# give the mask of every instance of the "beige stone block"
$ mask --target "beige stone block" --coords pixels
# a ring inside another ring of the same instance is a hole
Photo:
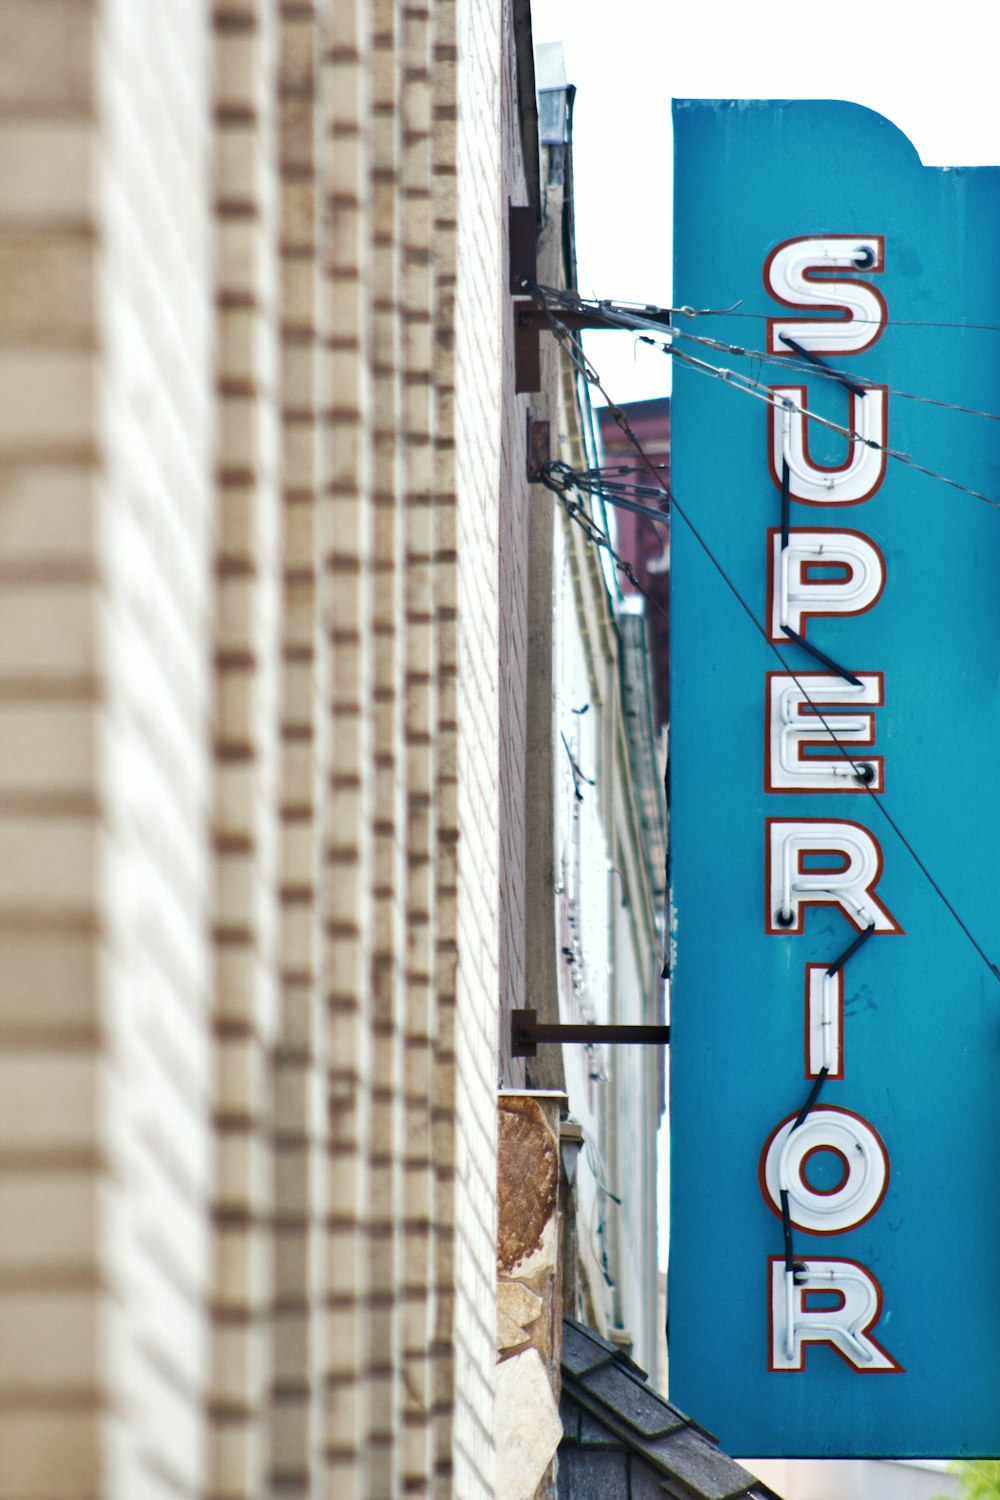
[[[53,1029],[91,1027],[96,1023],[98,1009],[98,951],[96,939],[91,934],[60,930],[49,922],[44,928],[6,927],[0,934],[3,961],[0,965],[0,1024],[17,1028]]]
[[[327,431],[327,456],[331,482],[341,492],[330,499],[325,519],[339,551],[367,559],[369,552],[370,508],[367,502],[367,450],[364,431],[356,414],[352,410],[331,418]],[[349,389],[343,396],[346,402],[352,395]]]
[[[0,233],[0,324],[7,342],[41,337],[79,339],[94,332],[96,314],[94,283],[95,246],[89,236],[8,231]]]
[[[289,1301],[294,1298],[304,1296],[311,1280],[312,1255],[311,1250],[312,1241],[309,1226],[290,1227],[286,1221],[289,1211],[284,1209],[281,1200],[280,1166],[277,1196],[277,1211],[281,1221],[275,1237],[275,1294],[279,1300]]]
[[[228,1403],[251,1402],[266,1380],[264,1363],[265,1349],[262,1330],[249,1321],[230,1322],[217,1319],[213,1330],[212,1353],[212,1395],[214,1400]]]
[[[319,283],[317,262],[311,257],[296,256],[295,258],[284,258],[281,264],[281,294],[282,316],[286,328],[313,329],[315,322]]]
[[[217,1227],[215,1242],[216,1276],[216,1300],[219,1306],[227,1308],[262,1308],[270,1299],[270,1269],[269,1236],[262,1226],[252,1223],[235,1225],[227,1224]]]
[[[538,1486],[562,1438],[562,1426],[554,1395],[539,1354],[533,1348],[503,1361],[497,1368],[496,1389],[497,1500],[533,1500]]]
[[[264,277],[270,247],[257,219],[239,218],[222,218],[217,224],[219,284],[229,292],[241,292],[257,296]]]
[[[99,1182],[92,1172],[35,1171],[27,1172],[8,1171],[0,1177],[0,1273],[45,1275],[51,1271],[72,1269],[85,1273],[95,1271],[99,1254],[100,1204]]]
[[[319,686],[317,664],[311,660],[286,662],[284,677],[284,696],[282,708],[283,723],[287,727],[310,731],[319,712],[318,690]]]
[[[0,448],[14,453],[36,448],[69,449],[78,450],[93,444],[96,440],[95,359],[86,352],[0,349]]]
[[[307,95],[285,95],[281,107],[280,154],[282,166],[308,171],[314,168],[317,154],[317,117],[313,99]],[[312,191],[313,204],[306,222],[297,221],[297,210],[286,206],[288,231],[287,243],[309,244],[313,239],[313,223],[315,215],[315,199]],[[286,182],[282,205],[289,205],[285,193],[291,184]]]
[[[326,1291],[329,1296],[346,1301],[359,1290],[359,1272],[366,1259],[366,1237],[359,1225],[345,1223],[329,1226],[326,1235]],[[335,1205],[342,1213],[347,1205],[340,1203]]]
[[[217,169],[220,195],[224,201],[235,201],[241,204],[257,202],[263,179],[263,162],[260,150],[259,129],[256,121],[225,122],[217,134],[218,165]]]
[[[313,180],[296,178],[282,185],[282,233],[286,241],[292,245],[309,246],[316,242],[317,230],[316,220],[317,214],[316,189]],[[304,138],[300,149],[301,155],[306,156],[308,147],[311,143],[312,115],[303,115],[298,122],[298,131]]]
[[[236,483],[226,483],[221,490],[221,534],[226,548],[239,556],[252,556],[256,542],[258,517],[257,512],[258,494],[253,487]]]
[[[310,888],[315,885],[318,873],[319,851],[315,828],[311,822],[285,822],[282,829],[282,850],[281,867],[283,883],[303,888]]]
[[[223,309],[220,314],[220,372],[225,380],[252,380],[257,373],[258,357],[258,342],[261,318],[257,308],[240,305]]]
[[[231,834],[250,834],[255,825],[259,811],[259,766],[253,760],[240,760],[220,764],[216,785],[216,825],[219,830]],[[217,737],[228,740],[228,735],[223,729]]]
[[[265,1094],[265,1061],[259,1039],[251,1034],[220,1038],[218,1045],[218,1085],[217,1108],[225,1114],[252,1116],[262,1114]]]
[[[250,745],[252,741],[257,707],[255,690],[257,686],[256,673],[253,665],[226,666],[219,674],[217,682],[216,738],[227,744]],[[244,602],[242,590],[236,590],[236,605]],[[224,645],[231,648],[239,643],[236,639],[227,639]],[[230,620],[229,627],[236,634],[236,626]],[[229,603],[234,602],[231,595]]]
[[[298,1215],[305,1214],[312,1199],[313,1182],[312,1165],[307,1155],[297,1143],[293,1146],[286,1145],[276,1153],[277,1168],[281,1176],[281,1205],[283,1210],[291,1211]]]
[[[54,1050],[0,1053],[0,1139],[8,1150],[56,1151],[62,1149],[81,1151],[93,1149],[99,1133],[99,1060],[86,1051],[59,1052]]]
[[[275,1377],[277,1381],[292,1381],[309,1369],[311,1322],[308,1309],[303,1307],[283,1308],[278,1307],[274,1316],[275,1363]]]
[[[294,13],[283,17],[281,33],[280,82],[282,90],[309,91],[314,87],[316,68],[316,53],[318,33],[315,19],[311,15]],[[331,17],[327,24],[333,26]]]
[[[217,888],[216,920],[224,927],[252,926],[254,920],[256,903],[256,888],[258,876],[257,863],[253,853],[241,851],[223,851],[217,859],[218,882]]]
[[[282,1044],[294,1049],[312,1049],[322,1021],[322,1005],[318,987],[306,983],[286,982],[283,988],[282,1031]]]
[[[36,565],[78,563],[91,559],[95,551],[98,502],[93,474],[84,467],[6,464],[0,474],[0,560],[9,563]]]
[[[259,957],[255,950],[245,945],[218,945],[215,950],[216,968],[215,994],[219,1014],[228,1019],[256,1019],[259,975]]]
[[[7,110],[20,104],[36,111],[46,107],[85,110],[92,106],[94,91],[94,6],[77,0],[4,0],[0,7],[0,101]]]
[[[314,581],[310,578],[301,582],[292,582],[286,586],[284,600],[284,637],[287,645],[312,646],[317,626],[316,613],[317,592]]]
[[[265,75],[261,53],[261,40],[259,31],[224,31],[216,31],[216,103],[223,108],[255,109]]]
[[[95,134],[88,120],[30,121],[0,120],[0,225],[83,225],[93,219]]]
[[[317,428],[311,424],[300,426],[296,424],[285,428],[285,463],[284,478],[286,486],[301,491],[314,491],[318,483],[320,446]]]
[[[321,1494],[322,1500],[367,1500],[371,1492],[367,1490],[363,1470],[352,1453],[342,1453],[331,1450],[325,1457]],[[297,1500],[299,1490],[280,1496],[280,1500]],[[442,1463],[442,1469],[450,1465],[450,1454]],[[359,1437],[356,1444],[360,1448],[363,1440]]]
[[[365,1159],[358,1153],[345,1149],[339,1150],[328,1159],[327,1170],[327,1200],[339,1215],[355,1215],[359,1226],[367,1221],[369,1209],[370,1169]],[[361,1268],[355,1267],[356,1274]]]
[[[262,414],[259,400],[253,395],[228,395],[220,405],[220,463],[224,469],[251,472],[259,468],[262,450],[261,418]]]
[[[497,1286],[497,1349],[501,1352],[516,1348],[531,1340],[533,1327],[542,1316],[544,1309],[544,1299],[519,1282],[511,1281],[500,1281]]]
[[[278,1071],[275,1086],[275,1121],[278,1134],[298,1139],[315,1125],[315,1098],[317,1077],[314,1065],[307,1059],[284,1056]],[[283,1202],[308,1204],[309,1198],[307,1179],[298,1185],[302,1191],[300,1197],[292,1197],[293,1183],[289,1181]],[[302,1154],[297,1144],[288,1154],[288,1161],[295,1163]],[[297,1164],[293,1169],[293,1174],[298,1172]]]
[[[359,347],[367,325],[367,300],[362,275],[353,268],[364,258],[358,245],[364,226],[364,220],[360,210],[338,210],[334,228],[334,241],[341,246],[340,260],[344,266],[325,282],[330,324],[339,330],[341,338]],[[338,408],[345,409],[363,406],[368,388],[368,372],[361,361],[343,386],[333,389],[332,397]],[[337,257],[331,253],[331,262],[337,265]]]
[[[0,1388],[22,1393],[42,1386],[52,1391],[95,1387],[99,1376],[100,1347],[99,1334],[99,1297],[92,1291],[68,1292],[48,1290],[44,1292],[0,1291]]]
[[[431,1476],[433,1463],[432,1426],[429,1413],[425,1420],[418,1420],[418,1413],[425,1411],[422,1400],[416,1410],[409,1413],[403,1436],[402,1468],[406,1493],[431,1493]]]
[[[10,795],[22,794],[64,796],[96,795],[98,770],[98,710],[89,703],[10,702],[0,701],[0,745],[4,746],[0,760],[0,793]]]
[[[284,746],[283,759],[283,789],[286,802],[299,805],[311,805],[315,789],[316,771],[313,744],[294,741]]]
[[[264,1493],[265,1471],[264,1432],[259,1417],[255,1414],[240,1415],[216,1422],[212,1433],[211,1456],[211,1494],[235,1500]]]
[[[281,1392],[273,1408],[273,1468],[277,1473],[286,1475],[303,1473],[307,1470],[310,1451],[309,1435],[310,1423],[310,1404],[308,1394],[304,1392],[286,1390]],[[298,1496],[302,1493],[301,1487],[297,1486],[293,1492]]]
[[[346,132],[337,135],[327,159],[329,174],[328,182],[330,194],[347,204],[354,200],[365,202],[370,186],[364,171],[368,155],[366,142],[360,133],[351,132],[349,124]],[[334,263],[338,265],[351,264],[344,252],[350,240],[356,238],[357,230],[355,226],[346,222],[338,224],[339,213],[333,223],[335,256]],[[344,231],[343,238],[337,231]]]
[[[0,1413],[0,1493],[22,1500],[90,1500],[99,1490],[103,1465],[103,1444],[98,1411],[62,1411],[51,1408],[43,1411],[15,1410]]]
[[[45,912],[68,910],[76,912],[92,911],[97,905],[97,828],[88,818],[0,816],[0,909]]]
[[[311,411],[317,402],[319,349],[312,343],[286,344],[283,356],[282,390],[285,409],[301,413]]]
[[[247,1132],[227,1130],[218,1137],[217,1188],[219,1205],[223,1210],[259,1213],[267,1211],[271,1198],[270,1150],[257,1136]]]
[[[367,1309],[352,1303],[330,1309],[326,1319],[326,1333],[329,1373],[333,1376],[350,1377],[366,1368],[370,1334],[370,1318]]]
[[[291,905],[286,904],[282,912],[281,931],[281,959],[284,970],[300,973],[313,973],[317,963],[319,943],[319,935],[316,909],[312,902],[297,902]]]
[[[313,567],[316,562],[317,538],[317,506],[307,501],[302,503],[286,504],[282,515],[284,554],[284,561],[287,568]]]

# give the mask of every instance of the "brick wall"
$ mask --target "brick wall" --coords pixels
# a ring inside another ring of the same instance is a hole
[[[5,948],[0,994],[0,1500],[310,1497],[487,1496],[493,1492],[495,1098],[499,1012],[519,990],[523,920],[520,768],[524,688],[523,404],[512,397],[504,241],[507,197],[521,201],[510,12],[499,0],[217,0],[0,0],[0,729],[0,920]]]

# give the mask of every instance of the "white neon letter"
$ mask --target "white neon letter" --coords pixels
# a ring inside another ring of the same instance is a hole
[[[781,1214],[781,1193],[787,1193],[792,1223],[806,1232],[823,1235],[848,1232],[860,1226],[878,1210],[888,1188],[889,1160],[886,1148],[874,1127],[853,1112],[834,1106],[817,1104],[799,1125],[797,1114],[790,1116],[773,1131],[762,1153],[762,1183],[767,1200],[776,1213]],[[834,1170],[834,1181],[822,1187],[812,1184],[807,1173],[811,1157],[822,1153]]]
[[[784,639],[783,626],[805,636],[809,618],[862,614],[873,607],[880,597],[886,582],[886,567],[881,552],[871,540],[858,531],[829,528],[791,528],[787,547],[782,548],[780,530],[770,530],[771,546],[769,593],[770,639],[777,641]]]
[[[848,505],[865,502],[879,489],[885,477],[887,456],[885,450],[888,433],[888,395],[885,387],[873,387],[863,394],[849,393],[850,414],[846,424],[857,437],[839,440],[849,443],[848,455],[842,463],[831,466],[816,464],[810,456],[807,426],[808,394],[805,386],[770,386],[769,390],[774,403],[770,409],[770,462],[773,480],[780,489],[783,464],[787,464],[790,475],[789,491],[792,498],[802,503]]]
[[[803,1371],[807,1344],[828,1344],[859,1373],[897,1373],[903,1369],[870,1334],[882,1312],[882,1291],[876,1279],[865,1267],[850,1259],[809,1259],[798,1272],[787,1271],[780,1256],[770,1258],[770,1316],[771,1334],[770,1367],[773,1371]]]
[[[767,926],[768,933],[802,932],[804,907],[812,905],[836,905],[861,932],[874,924],[876,932],[901,933],[902,929],[874,892],[882,872],[882,850],[874,835],[861,825],[845,820],[796,819],[769,819],[768,824],[768,901]]]
[[[883,701],[882,673],[860,673],[858,686],[830,673],[768,673],[768,734],[765,787],[768,792],[825,790],[843,792],[882,791],[884,771],[882,757],[844,755],[831,746],[838,744],[868,746],[874,744],[874,714],[863,705],[880,706]]]
[[[841,270],[878,274],[884,270],[884,236],[827,235],[798,237],[780,244],[767,259],[763,275],[765,289],[778,301],[787,306],[825,314],[838,313],[838,317],[821,316],[802,319],[772,318],[768,320],[768,349],[770,353],[795,354],[781,339],[782,333],[816,354],[850,355],[870,348],[882,334],[888,311],[881,293],[866,281],[829,274]]]
[[[815,1078],[824,1068],[831,1078],[843,1078],[843,970],[839,969],[833,976],[828,973],[828,964],[807,964],[806,968],[805,987],[806,1033],[806,1075]]]

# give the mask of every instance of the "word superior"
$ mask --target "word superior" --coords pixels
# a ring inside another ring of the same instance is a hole
[[[841,666],[821,649],[823,619],[863,616],[877,606],[886,584],[886,561],[877,543],[859,529],[833,525],[791,525],[792,504],[813,508],[863,506],[885,482],[889,417],[887,388],[847,377],[837,368],[842,358],[863,354],[882,337],[888,315],[884,297],[867,278],[885,270],[884,235],[832,235],[796,237],[779,245],[764,262],[763,281],[771,297],[791,312],[768,319],[767,351],[796,358],[798,369],[814,364],[841,387],[845,414],[834,426],[847,433],[847,455],[837,464],[818,463],[810,446],[810,423],[825,420],[810,410],[808,388],[800,383],[771,385],[767,453],[770,475],[782,498],[781,523],[767,534],[767,622],[770,641],[800,646],[822,670],[768,672],[765,680],[765,792],[870,799],[885,790],[884,757],[874,753],[877,715],[886,695],[883,673],[875,667],[854,671]],[[867,938],[903,932],[878,892],[884,862],[879,840],[860,817],[768,817],[765,840],[765,932],[784,942],[803,932],[807,907],[838,910],[855,931],[845,949],[826,963],[806,963],[803,974],[803,1069],[809,1093],[806,1105],[777,1123],[762,1149],[759,1174],[764,1199],[783,1224],[786,1254],[768,1259],[769,1369],[802,1373],[809,1345],[827,1345],[859,1373],[895,1373],[901,1368],[873,1334],[882,1313],[882,1290],[873,1272],[854,1258],[795,1255],[793,1235],[827,1236],[848,1234],[878,1213],[889,1185],[889,1153],[875,1125],[848,1108],[818,1102],[826,1079],[848,1079],[844,1015],[845,968]]]

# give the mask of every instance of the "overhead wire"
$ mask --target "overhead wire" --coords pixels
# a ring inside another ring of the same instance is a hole
[[[751,608],[674,495],[672,505],[760,635],[796,685],[830,738],[833,745],[856,773],[859,769],[845,746],[839,741],[819,708],[810,696],[776,644],[770,640],[765,629],[757,619]],[[994,977],[1000,982],[1000,969],[988,956],[928,868],[887,807],[882,793],[876,791],[859,777],[863,787],[879,812],[894,832],[936,894]]]
[[[697,343],[706,348],[779,367],[787,371],[806,374],[821,374],[862,391],[884,389],[890,396],[1000,423],[1000,414],[902,390],[862,376],[847,372],[837,366],[811,361],[794,354],[784,354],[751,348],[688,332],[674,325],[671,330],[674,337]]]
[[[861,325],[922,328],[945,330],[977,331],[1000,333],[1000,325],[929,320],[891,318],[875,319],[856,317],[851,320]],[[727,308],[694,308],[687,306],[666,310],[691,318],[703,316],[714,317],[733,317],[765,322],[770,315],[739,311],[740,301]]]
[[[789,399],[776,397],[759,388],[755,381],[734,371],[724,370],[705,361],[700,361],[680,350],[667,350],[684,365],[697,369],[698,373],[711,376],[777,410],[788,410],[829,429],[845,437],[882,453],[916,472],[980,501],[994,509],[1000,510],[1000,501],[988,495],[921,464],[910,455],[877,442],[795,403]]]
[[[696,308],[690,305],[664,307],[651,304],[613,301],[609,299],[582,298],[577,291],[541,286],[540,290],[569,309],[582,304],[598,307],[608,306],[622,310],[633,309],[640,313],[657,314],[665,326],[677,327],[669,321],[677,316],[692,320],[700,317],[730,317],[766,323],[772,314],[741,311],[744,299],[737,299],[727,308]],[[1000,333],[1000,325],[936,320],[905,319],[886,317],[877,319],[855,316],[850,320],[860,326],[909,327],[945,330],[976,331]],[[524,282],[524,286],[539,284]]]
[[[988,955],[887,807],[882,793],[876,791],[866,781],[847,747],[838,739],[819,706],[813,699],[777,644],[773,642],[721,562],[649,458],[631,427],[625,413],[611,400],[594,366],[578,346],[574,347],[567,327],[546,308],[558,340],[566,348],[568,340],[571,361],[586,380],[601,392],[616,423],[626,436],[644,467],[655,477],[672,510],[677,514],[767,646],[796,686],[830,740],[831,744],[853,770],[859,782],[859,788],[867,794],[962,933],[994,978],[1000,983],[1000,969]]]
[[[913,456],[866,437],[784,397],[777,397],[756,378],[714,365],[646,334],[639,339],[693,370],[716,379],[776,409],[787,410],[852,441],[862,443],[922,475],[999,510],[1000,501],[916,461]],[[653,328],[657,334],[690,339],[710,347],[758,362],[781,362],[787,370],[816,369],[789,356],[775,355],[693,335],[667,321],[670,314],[693,316],[714,314],[716,310],[683,308],[678,309],[646,308],[644,312],[629,312],[621,304],[580,298],[576,293],[561,292],[527,281],[523,284],[551,315],[547,298],[568,312],[591,308],[601,313],[610,329],[616,327],[635,332],[642,328]],[[891,389],[887,393],[991,420],[1000,420],[1000,415]],[[576,367],[589,381],[588,362],[579,344]],[[851,378],[829,366],[822,370],[833,378]],[[870,388],[878,388],[878,382],[865,382]],[[570,333],[563,323],[564,337]],[[734,310],[719,310],[719,315]]]
[[[631,563],[617,552],[608,536],[586,512],[583,508],[568,496],[566,483],[556,479],[550,471],[556,466],[546,465],[540,476],[541,480],[559,499],[570,521],[576,524],[593,543],[607,552],[618,570],[625,576],[637,591],[665,618],[669,614],[660,601],[645,588],[637,576]],[[588,487],[582,492],[599,496],[605,495],[599,486]],[[668,519],[664,512],[649,510],[650,514],[663,522]],[[612,504],[622,504],[626,502],[607,495]],[[650,508],[639,507],[641,513]]]

